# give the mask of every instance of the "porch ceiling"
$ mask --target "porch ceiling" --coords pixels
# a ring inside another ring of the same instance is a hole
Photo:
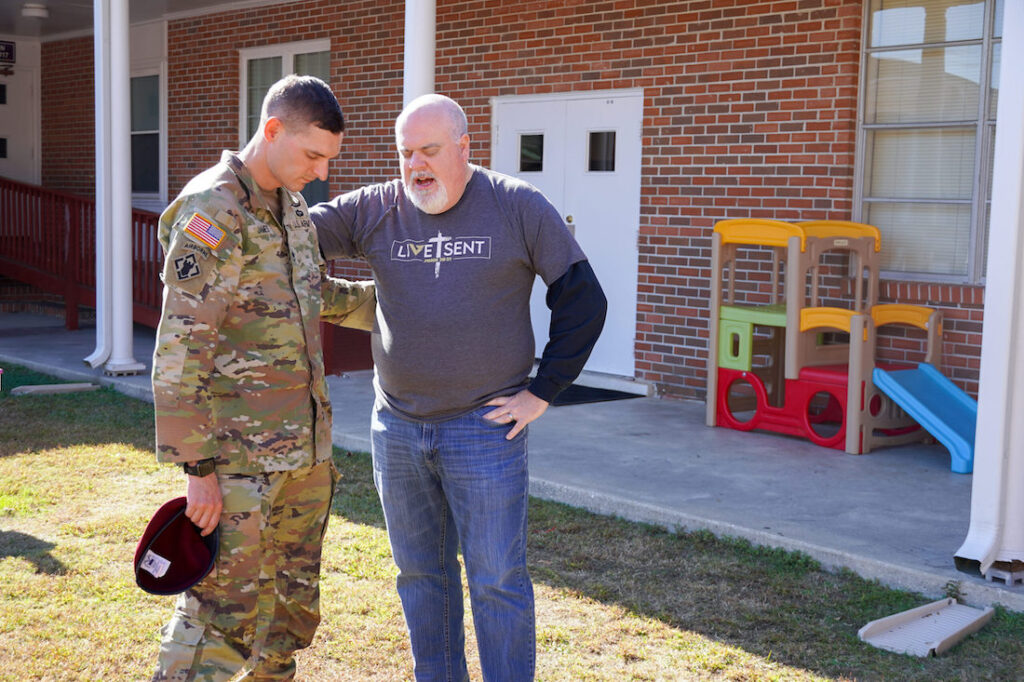
[[[93,24],[93,2],[89,0],[27,0],[33,4],[45,5],[49,13],[48,18],[42,19],[21,16],[26,0],[3,0],[0,4],[0,35],[21,37],[44,38],[72,32],[91,32]],[[215,9],[221,6],[245,7],[272,4],[281,0],[260,1],[218,0],[130,0],[130,22],[135,23],[154,20],[169,15]]]

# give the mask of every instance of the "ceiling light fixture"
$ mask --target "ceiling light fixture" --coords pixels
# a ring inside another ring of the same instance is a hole
[[[22,5],[21,13],[23,17],[45,19],[49,18],[49,10],[45,4],[39,3],[28,2]]]

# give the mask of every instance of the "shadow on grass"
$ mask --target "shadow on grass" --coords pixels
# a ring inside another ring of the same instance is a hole
[[[674,628],[696,633],[767,659],[825,676],[861,680],[1016,680],[1024,666],[1024,615],[998,611],[991,623],[940,658],[920,659],[878,650],[858,640],[857,630],[869,621],[932,601],[924,597],[889,589],[848,572],[828,573],[807,555],[751,545],[746,540],[717,538],[707,531],[677,533],[531,498],[528,560],[533,581],[623,608],[637,615],[656,619]],[[384,528],[384,521],[372,480],[372,467],[368,454],[337,453],[335,458],[342,475],[332,511],[352,522]]]
[[[50,555],[51,550],[56,546],[52,543],[42,540],[31,535],[15,531],[6,531],[0,530],[0,559],[8,557],[18,557],[26,559],[34,565],[36,573],[55,575],[64,573],[66,568],[59,560]]]

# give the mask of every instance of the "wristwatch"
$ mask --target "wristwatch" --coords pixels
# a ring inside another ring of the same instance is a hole
[[[215,458],[200,459],[194,466],[186,462],[182,464],[184,472],[189,475],[201,477],[207,476],[215,471]]]

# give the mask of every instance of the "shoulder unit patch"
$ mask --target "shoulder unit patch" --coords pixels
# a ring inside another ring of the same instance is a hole
[[[190,279],[200,274],[200,269],[194,252],[174,259],[174,270],[178,280],[183,281]]]

